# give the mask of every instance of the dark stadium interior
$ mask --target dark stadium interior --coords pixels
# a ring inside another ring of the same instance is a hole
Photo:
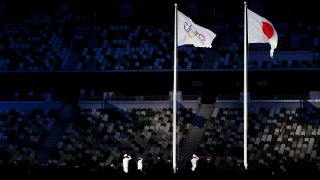
[[[278,37],[273,59],[269,55],[270,43],[254,43],[248,45],[248,146],[248,170],[244,166],[244,113],[243,109],[244,73],[244,2],[239,0],[120,0],[114,1],[90,0],[0,0],[0,174],[15,176],[63,177],[72,176],[162,176],[189,177],[213,175],[250,177],[304,176],[320,175],[320,12],[316,1],[306,0],[302,2],[285,0],[247,0],[248,8],[272,22]],[[174,64],[174,3],[178,3],[178,9],[200,26],[204,27],[217,34],[212,43],[212,49],[185,45],[177,47],[177,88],[178,92],[177,125],[177,168],[173,168],[172,137],[173,133],[173,105],[172,100]],[[193,153],[199,156],[196,171],[191,171]],[[143,170],[137,170],[137,160],[143,158]],[[124,162],[127,154],[131,159],[126,172]]]

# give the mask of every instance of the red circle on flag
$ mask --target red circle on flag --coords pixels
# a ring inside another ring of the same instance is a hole
[[[270,23],[266,22],[262,22],[262,29],[265,35],[266,35],[268,39],[271,39],[274,33],[274,29],[272,25]]]

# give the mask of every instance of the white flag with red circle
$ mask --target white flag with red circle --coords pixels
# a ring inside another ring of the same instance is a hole
[[[271,22],[248,9],[247,9],[248,29],[248,43],[269,43],[271,47],[270,52],[270,56],[273,57],[273,53],[277,46],[278,42],[278,36],[276,31],[274,27]]]

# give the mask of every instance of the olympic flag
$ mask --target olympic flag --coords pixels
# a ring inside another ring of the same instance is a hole
[[[174,62],[173,66],[174,71],[173,82],[173,93],[172,102],[173,106],[172,131],[172,160],[173,170],[175,174],[177,169],[176,163],[177,157],[177,143],[176,139],[177,133],[176,129],[177,107],[177,100],[176,96],[177,92],[177,69],[178,65],[177,60],[177,47],[182,45],[186,45],[188,44],[193,45],[196,47],[203,47],[212,48],[211,44],[213,40],[216,36],[216,34],[209,30],[196,24],[188,17],[176,9],[178,9],[175,2],[174,28]]]
[[[196,24],[188,17],[179,11],[177,11],[178,17],[178,42],[178,46],[190,44],[192,45],[192,44],[196,47],[203,47],[212,48],[211,44],[213,40],[216,36],[216,34],[209,30]]]

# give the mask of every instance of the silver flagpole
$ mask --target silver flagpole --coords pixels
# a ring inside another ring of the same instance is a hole
[[[173,133],[172,138],[172,144],[173,166],[173,170],[175,174],[176,172],[176,150],[177,152],[176,145],[176,109],[177,104],[176,100],[177,86],[177,3],[174,4],[175,8],[174,33],[174,70],[173,89],[173,101],[172,99],[173,105],[173,126],[172,124],[173,128],[172,133]]]
[[[244,5],[244,91],[243,96],[244,104],[243,108],[244,122],[244,143],[244,166],[247,170],[248,166],[247,159],[247,110],[248,106],[247,97],[247,5],[245,0]]]

